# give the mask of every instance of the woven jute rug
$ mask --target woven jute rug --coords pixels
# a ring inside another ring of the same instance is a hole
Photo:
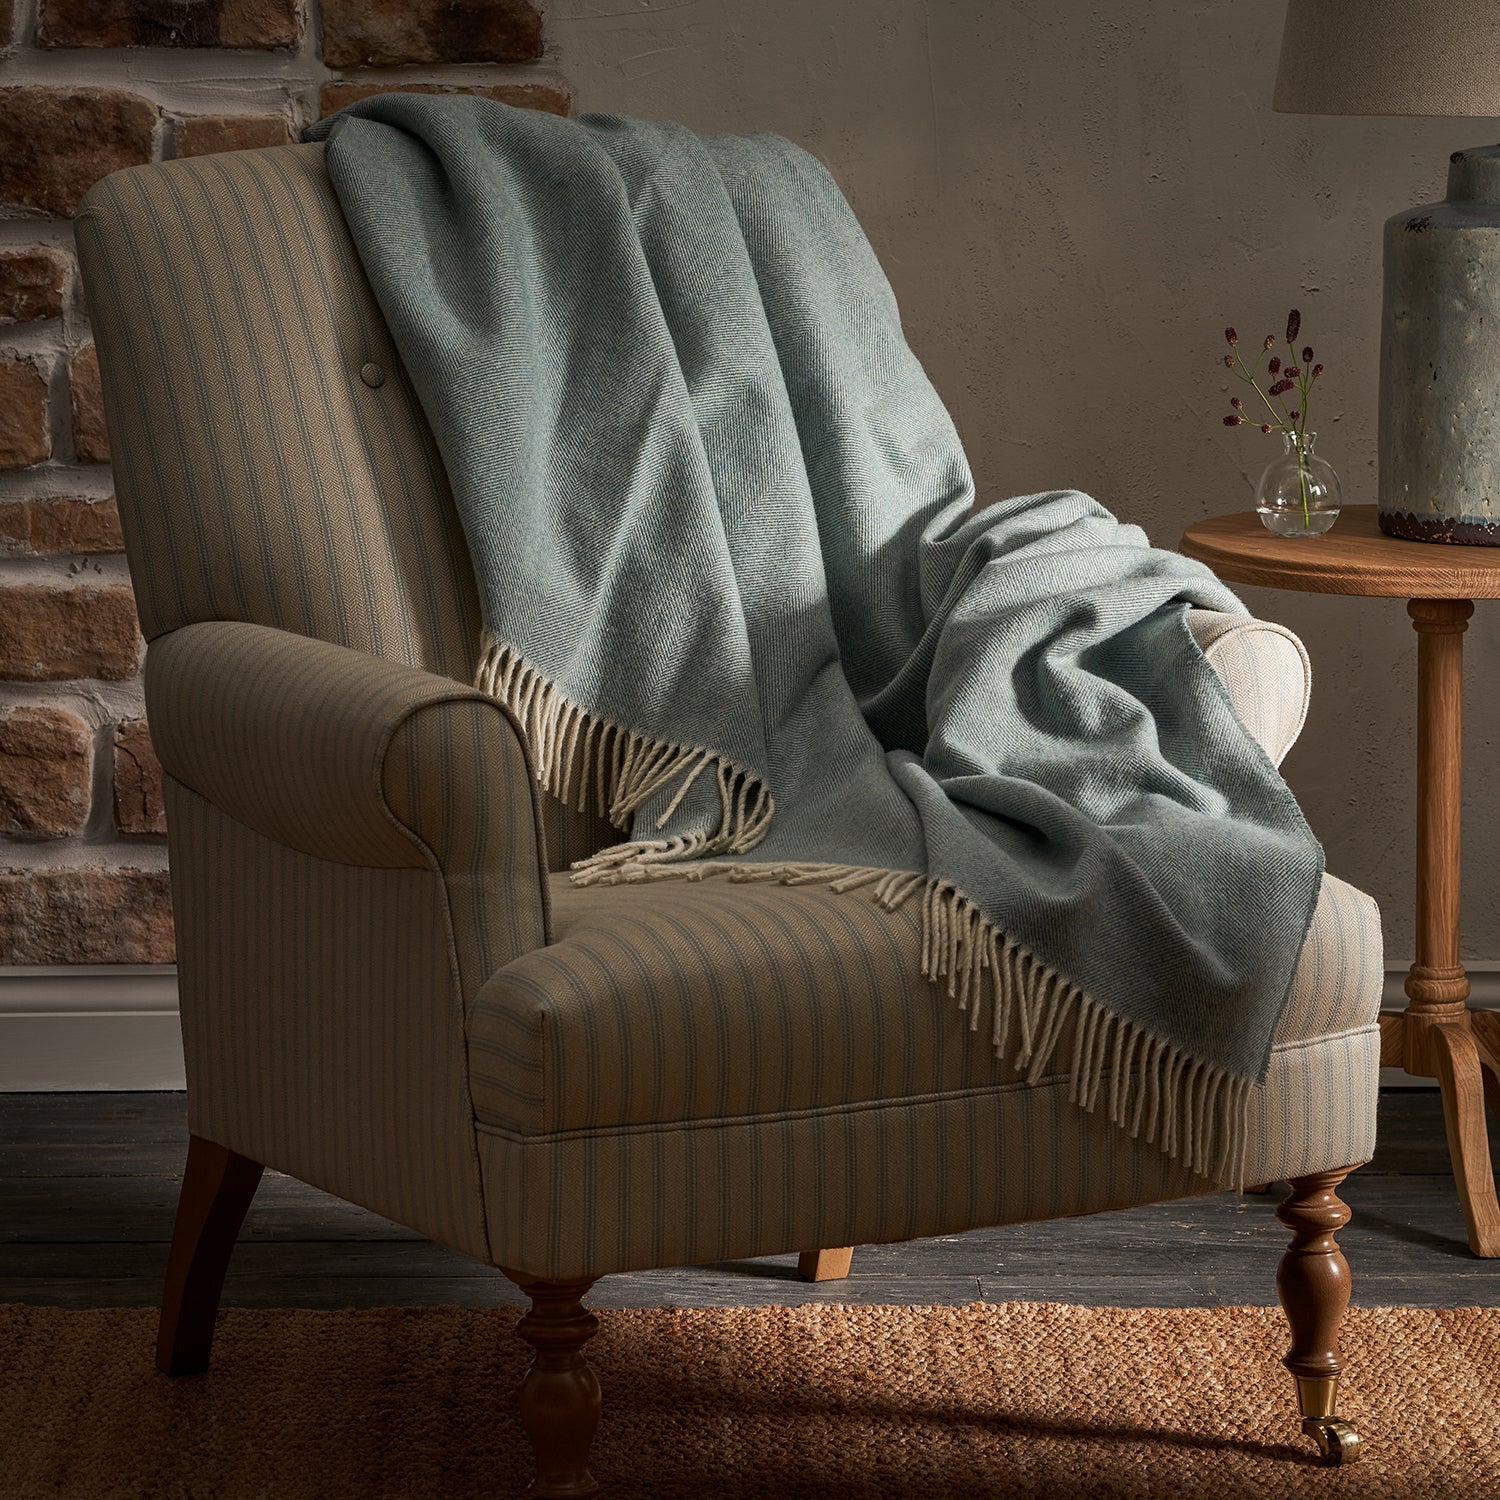
[[[1276,1309],[1128,1310],[1013,1303],[956,1308],[842,1307],[611,1311],[591,1348],[607,1407],[593,1465],[607,1495],[622,1500],[783,1500],[787,1497],[1009,1496],[1088,1497],[1205,1496],[1432,1497],[1471,1500],[1500,1495],[1500,1310],[1351,1310],[1346,1323],[1346,1415],[1361,1425],[1367,1455],[1356,1467],[1322,1470],[1297,1432],[1289,1379],[1277,1364],[1286,1332]],[[151,1369],[154,1316],[146,1311],[1,1307],[0,1312],[0,1493],[7,1497],[319,1497],[487,1497],[519,1494],[528,1462],[509,1396],[524,1364],[511,1310],[231,1311],[223,1314],[210,1373],[173,1381]]]

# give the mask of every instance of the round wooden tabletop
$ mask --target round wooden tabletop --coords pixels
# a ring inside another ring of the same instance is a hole
[[[1255,511],[1220,516],[1194,524],[1182,535],[1180,551],[1203,562],[1227,582],[1308,592],[1413,599],[1500,599],[1500,547],[1418,542],[1391,538],[1379,530],[1375,505],[1345,507],[1334,527],[1319,538],[1281,538],[1267,531]]]

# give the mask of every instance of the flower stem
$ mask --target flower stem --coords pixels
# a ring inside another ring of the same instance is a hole
[[[1278,413],[1276,409],[1250,373],[1246,372],[1243,362],[1236,353],[1236,358],[1239,365],[1239,377],[1252,388],[1261,399],[1275,420],[1275,424],[1278,430],[1286,430],[1286,423],[1287,415],[1285,409]]]

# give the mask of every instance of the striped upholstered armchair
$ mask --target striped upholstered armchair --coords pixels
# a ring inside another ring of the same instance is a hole
[[[191,1140],[162,1316],[157,1361],[170,1374],[204,1368],[228,1255],[264,1164],[306,1180],[505,1271],[532,1299],[519,1331],[536,1352],[519,1401],[537,1455],[536,1495],[591,1494],[586,1457],[601,1397],[582,1350],[596,1323],[580,1299],[606,1273],[801,1250],[812,1274],[838,1273],[844,1247],[1101,1210],[1217,1190],[1170,1156],[1070,1103],[1063,1079],[1024,1082],[971,1038],[966,1019],[921,977],[919,917],[816,887],[706,882],[578,889],[559,871],[616,836],[590,811],[568,811],[540,794],[517,723],[472,686],[480,626],[470,568],[436,449],[343,226],[316,145],[155,164],[111,176],[90,192],[76,229],[102,367],[119,499],[148,652],[149,715],[167,786]],[[1332,1233],[1348,1217],[1335,1188],[1374,1146],[1381,954],[1378,915],[1369,897],[1327,880],[1264,1081],[1252,1094],[1246,1180],[1291,1180],[1282,1216],[1294,1236],[1279,1277],[1305,1428],[1333,1459],[1352,1457],[1358,1438],[1334,1413],[1338,1322],[1350,1288]],[[1246,723],[1276,759],[1288,750],[1306,711],[1306,658],[1294,636],[1255,621],[1200,613],[1192,623]]]

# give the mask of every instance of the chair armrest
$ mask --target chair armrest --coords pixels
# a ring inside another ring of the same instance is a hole
[[[1297,739],[1306,720],[1311,690],[1311,664],[1302,641],[1286,627],[1248,617],[1198,609],[1189,609],[1188,624],[1207,660],[1220,676],[1232,704],[1247,730],[1263,747],[1278,767]]]
[[[548,899],[536,791],[523,736],[503,706],[467,685],[331,643],[248,623],[202,621],[154,640],[147,654],[146,695],[153,740],[165,773],[237,822],[282,845],[333,863],[371,868],[426,868],[439,870],[444,880],[465,993],[472,994],[496,968],[548,940]]]

